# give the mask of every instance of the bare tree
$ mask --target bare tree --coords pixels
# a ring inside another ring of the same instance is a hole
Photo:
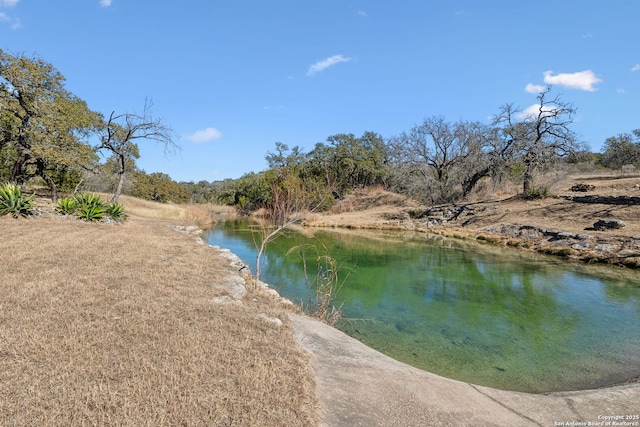
[[[576,110],[572,104],[561,101],[559,95],[549,101],[548,96],[551,90],[550,85],[537,96],[538,103],[535,109],[529,112],[514,108],[512,104],[507,104],[502,107],[500,113],[494,118],[494,125],[499,126],[502,142],[502,150],[510,156],[521,161],[524,167],[523,194],[531,194],[535,191],[534,180],[536,172],[542,167],[558,157],[562,157],[579,151],[582,147],[577,141],[576,134],[570,129]]]
[[[113,111],[100,134],[100,143],[95,149],[100,150],[106,150],[112,153],[115,159],[117,166],[118,182],[111,203],[116,203],[122,191],[127,169],[127,159],[139,159],[139,151],[136,140],[150,140],[162,144],[166,153],[171,148],[178,148],[172,139],[172,130],[159,119],[153,119],[150,113],[152,102],[146,101],[142,114],[128,113],[117,115]]]
[[[404,132],[391,140],[392,151],[395,155],[394,160],[396,164],[395,172],[400,174],[399,179],[402,186],[410,186],[416,175],[422,181],[417,186],[413,184],[421,193],[422,197],[428,196],[432,203],[452,200],[460,195],[460,184],[463,197],[470,192],[481,178],[491,173],[491,158],[487,149],[490,147],[492,132],[488,127],[476,122],[460,122],[454,123],[446,122],[442,116],[426,118],[422,124],[414,126],[409,132]]]

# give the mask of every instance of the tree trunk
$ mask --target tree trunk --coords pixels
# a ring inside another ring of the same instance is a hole
[[[31,150],[19,144],[15,146],[17,153],[17,158],[13,166],[11,176],[11,181],[22,184],[26,182],[29,177],[27,176],[26,169],[27,164],[33,157]]]
[[[119,197],[121,193],[124,184],[125,176],[125,158],[124,154],[116,153],[117,160],[119,164],[119,169],[118,173],[119,177],[117,186],[114,194],[110,202],[113,203],[117,203]]]
[[[526,167],[523,178],[523,192],[525,196],[531,194],[534,190],[534,179],[535,171],[533,165],[526,165]]]
[[[53,180],[46,172],[45,163],[41,160],[37,160],[37,173],[48,185],[51,192],[53,203],[57,203],[58,199],[57,186]]]
[[[476,172],[470,177],[466,179],[462,182],[463,193],[463,197],[466,197],[475,187],[479,181],[481,179],[489,174],[489,167],[484,169]]]
[[[125,177],[125,173],[120,173],[119,176],[118,183],[114,194],[111,199],[110,203],[117,203],[119,197],[122,191],[123,186]]]

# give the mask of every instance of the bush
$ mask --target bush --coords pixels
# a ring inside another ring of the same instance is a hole
[[[17,184],[7,183],[0,187],[0,216],[10,214],[14,217],[30,215],[34,205],[32,197],[23,197],[21,189]]]
[[[531,190],[524,194],[524,197],[529,200],[542,199],[550,197],[550,193],[548,188],[546,187],[541,187],[539,188],[531,189]]]

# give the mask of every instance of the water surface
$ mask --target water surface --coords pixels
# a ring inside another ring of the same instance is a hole
[[[534,392],[586,389],[618,383],[640,376],[640,289],[637,272],[626,272],[562,263],[553,258],[421,234],[317,230],[310,236],[287,230],[269,245],[263,257],[263,280],[294,302],[308,303],[312,295],[309,283],[315,276],[313,254],[330,254],[342,266],[341,277],[346,278],[337,298],[346,319],[336,326],[371,347],[401,361],[446,377],[503,389]],[[206,235],[207,243],[227,248],[255,268],[256,243],[261,237],[246,220],[226,220]],[[301,244],[312,244],[318,251],[306,249],[307,277],[300,251],[288,252]]]

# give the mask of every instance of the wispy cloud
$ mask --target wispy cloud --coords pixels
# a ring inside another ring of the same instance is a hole
[[[101,7],[110,7],[112,3],[112,0],[100,0],[99,4],[100,4]]]
[[[634,65],[631,69],[631,71],[635,72],[640,71],[640,64],[638,64]]]
[[[3,12],[0,12],[0,23],[9,23],[9,27],[13,30],[19,29],[21,27],[21,23],[20,19],[11,16]],[[0,0],[0,7],[12,7],[16,5],[20,0]]]
[[[367,17],[368,15],[369,14],[365,11],[363,10],[359,10],[355,13],[359,16],[362,17]]]
[[[335,55],[325,59],[317,62],[309,67],[307,74],[307,76],[312,76],[334,65],[339,63],[352,61],[352,58],[346,57],[340,53],[339,55]]]
[[[536,93],[534,94],[540,93],[546,89],[546,87],[545,86],[528,83],[524,90],[529,93]]]
[[[185,136],[184,139],[196,143],[202,143],[218,139],[222,137],[222,133],[218,130],[212,127],[207,128],[202,130],[197,131],[192,134]]]
[[[572,73],[562,73],[556,74],[552,71],[547,71],[543,73],[545,83],[554,85],[558,85],[573,89],[577,89],[591,92],[595,91],[594,85],[603,81],[598,78],[592,70],[583,71]]]

